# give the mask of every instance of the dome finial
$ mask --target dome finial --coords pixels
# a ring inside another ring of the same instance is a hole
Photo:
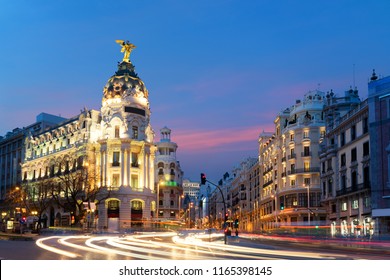
[[[137,47],[128,41],[120,40],[116,40],[116,44],[117,43],[122,46],[121,52],[125,54],[124,55],[123,61],[125,62],[129,62],[130,60],[130,54],[133,49]]]
[[[373,69],[373,72],[371,77],[371,81],[373,81],[377,80],[378,77],[376,76],[375,69]]]

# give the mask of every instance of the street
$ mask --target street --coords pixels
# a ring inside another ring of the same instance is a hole
[[[0,259],[17,260],[147,260],[201,260],[216,259],[221,260],[225,259],[232,260],[273,260],[277,259],[298,260],[345,260],[390,259],[390,251],[388,247],[374,250],[370,248],[356,248],[352,246],[336,246],[331,244],[324,246],[324,241],[317,242],[300,242],[288,240],[278,240],[274,237],[267,240],[244,234],[239,237],[229,237],[227,244],[224,244],[222,233],[207,234],[199,232],[183,231],[178,234],[174,232],[150,232],[122,235],[118,234],[42,236],[38,236],[32,241],[14,241],[0,240]]]

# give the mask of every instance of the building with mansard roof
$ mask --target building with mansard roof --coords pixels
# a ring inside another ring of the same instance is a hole
[[[176,143],[171,141],[171,129],[165,127],[160,130],[160,141],[155,143],[157,148],[155,161],[156,165],[155,173],[156,179],[156,189],[158,189],[158,202],[157,206],[158,218],[160,220],[178,220],[180,219],[183,206],[183,172],[181,169],[180,163],[176,157],[176,153],[178,146]]]
[[[26,152],[22,165],[22,174],[24,184],[36,190],[42,189],[43,182],[48,182],[58,187],[52,192],[58,201],[44,209],[42,215],[47,226],[69,225],[75,222],[74,217],[79,216],[81,211],[87,211],[82,223],[103,230],[122,231],[135,226],[149,226],[156,216],[156,180],[155,163],[157,148],[154,142],[154,132],[150,123],[151,111],[148,97],[149,93],[145,85],[136,72],[130,58],[130,52],[135,46],[127,42],[118,41],[123,47],[125,54],[123,61],[118,64],[116,72],[108,80],[103,89],[102,101],[100,111],[84,109],[80,114],[46,131],[30,136],[25,143]]]
[[[319,91],[311,91],[306,93],[303,100],[297,100],[295,104],[279,113],[275,119],[275,133],[262,133],[259,138],[259,160],[262,188],[258,202],[260,213],[260,228],[256,229],[261,231],[280,228],[282,226],[303,226],[324,224],[326,219],[325,209],[320,204],[321,197],[320,178],[320,162],[318,157],[319,145],[323,140],[325,135],[325,121],[322,113],[325,94]]]

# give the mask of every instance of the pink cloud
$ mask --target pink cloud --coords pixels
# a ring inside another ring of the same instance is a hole
[[[233,146],[235,151],[240,150],[247,150],[252,148],[256,148],[259,134],[263,128],[257,127],[230,128],[226,128],[215,130],[202,131],[198,130],[179,130],[175,131],[174,142],[178,143],[180,150],[191,153],[206,152],[229,151]]]

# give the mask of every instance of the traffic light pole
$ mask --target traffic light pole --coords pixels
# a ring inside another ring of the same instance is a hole
[[[206,177],[202,172],[201,177],[201,184],[205,184],[203,183],[207,182],[212,185],[216,187],[220,192],[222,197],[224,208],[224,218],[225,224],[226,226],[227,216],[226,217],[227,212],[226,205],[224,195],[220,187],[216,184],[208,180],[207,179]],[[227,233],[224,229],[224,244],[227,244]]]

